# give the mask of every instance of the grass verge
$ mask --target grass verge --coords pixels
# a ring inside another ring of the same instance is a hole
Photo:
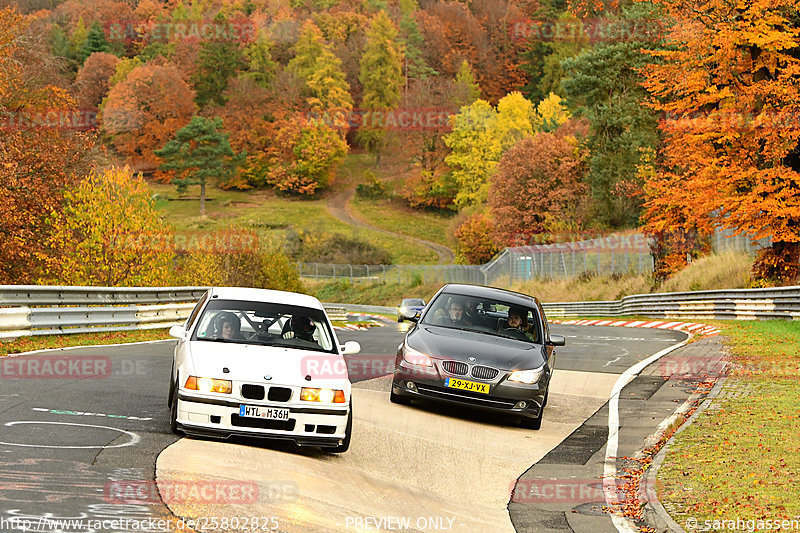
[[[168,329],[153,329],[151,330],[143,330],[112,332],[63,335],[22,337],[12,341],[0,342],[0,356],[37,350],[50,349],[56,349],[65,347],[131,343],[136,342],[160,340],[169,340]]]
[[[371,225],[408,236],[422,239],[453,248],[455,244],[454,239],[448,233],[449,223],[453,216],[413,209],[405,205],[397,198],[387,199],[372,199],[360,198],[356,196],[351,200],[350,205],[354,212]]]
[[[685,430],[676,437],[658,474],[658,497],[679,524],[705,528],[709,519],[714,530],[714,520],[753,520],[756,526],[747,531],[775,529],[768,527],[757,527],[757,521],[793,519],[800,516],[800,501],[797,497],[797,487],[800,482],[800,357],[800,323],[781,321],[732,321],[724,323],[723,335],[731,352],[732,369],[722,395]]]
[[[441,286],[441,284],[387,283],[351,283],[346,279],[335,281],[319,282],[303,279],[304,283],[308,292],[323,302],[389,306],[396,307],[400,302],[402,298],[422,298],[427,302]]]
[[[199,216],[199,199],[181,199],[173,185],[150,182],[150,187],[158,197],[156,206],[168,222],[181,234],[200,234],[224,227],[231,223],[238,223],[254,228],[261,236],[275,238],[282,242],[290,230],[301,231],[314,235],[321,233],[337,233],[360,239],[389,252],[393,262],[400,264],[431,264],[437,262],[438,256],[432,251],[421,247],[414,242],[348,225],[332,216],[327,209],[327,199],[299,199],[280,197],[268,191],[226,191],[212,188],[208,193],[211,200],[206,202],[206,216]]]

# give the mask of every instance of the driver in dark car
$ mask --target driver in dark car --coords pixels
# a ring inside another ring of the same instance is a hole
[[[503,328],[501,328],[501,332],[504,330],[515,330],[523,333],[526,337],[532,341],[535,341],[534,336],[530,333],[527,321],[527,312],[523,309],[511,307],[508,312],[507,325]]]

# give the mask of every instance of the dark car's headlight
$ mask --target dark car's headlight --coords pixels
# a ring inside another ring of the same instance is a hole
[[[411,364],[419,366],[432,367],[433,365],[430,357],[426,354],[412,348],[406,344],[403,345],[403,360]]]
[[[525,370],[520,370],[512,372],[508,377],[508,381],[512,381],[527,384],[533,384],[539,381],[545,369],[545,365],[543,365],[537,369]]]

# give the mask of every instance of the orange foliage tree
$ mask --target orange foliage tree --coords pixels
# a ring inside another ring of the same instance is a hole
[[[347,153],[348,145],[335,130],[320,121],[305,119],[303,113],[296,113],[284,122],[282,127],[278,130],[274,145],[270,146],[264,157],[267,170],[265,181],[279,190],[293,194],[312,195],[318,190],[328,187],[334,181],[336,169]]]
[[[501,250],[493,237],[493,232],[494,222],[490,217],[482,213],[478,213],[470,217],[461,224],[457,229],[455,234],[458,244],[457,248],[458,256],[470,264],[480,264],[488,262],[496,254]]]
[[[94,146],[91,136],[77,129],[86,125],[79,122],[79,115],[75,114],[74,101],[61,89],[45,83],[44,78],[56,79],[36,62],[25,61],[26,54],[35,54],[46,62],[49,53],[43,43],[36,41],[36,30],[29,28],[30,19],[11,8],[1,8],[0,14],[0,122],[0,194],[0,284],[33,283],[38,260],[37,255],[44,247],[44,242],[52,231],[51,213],[61,207],[64,190],[77,181],[79,176],[91,169]],[[46,118],[50,113],[66,121],[51,125]]]
[[[76,91],[79,96],[79,104],[83,107],[97,108],[109,89],[109,80],[116,72],[116,66],[119,60],[115,55],[104,52],[95,52],[88,57],[78,72],[76,79]]]
[[[102,114],[102,129],[111,136],[113,144],[118,152],[126,157],[128,163],[136,170],[150,170],[158,167],[161,163],[160,159],[154,154],[154,150],[161,147],[172,138],[177,131],[188,123],[195,111],[194,92],[181,77],[180,73],[172,66],[143,65],[130,72],[124,80],[112,87]]]
[[[716,227],[728,228],[756,239],[771,237],[772,245],[760,252],[753,269],[754,276],[783,282],[797,280],[800,266],[800,121],[800,31],[796,0],[756,0],[744,3],[728,0],[658,0],[654,1],[675,24],[667,35],[667,50],[651,52],[656,60],[644,70],[645,86],[653,97],[653,107],[665,114],[659,125],[665,139],[663,148],[647,169],[645,230],[656,235],[677,231],[680,235],[708,234]],[[665,250],[673,269],[685,261],[686,241],[693,245],[695,239],[678,239],[678,244]]]
[[[520,141],[503,155],[498,166],[498,171],[490,180],[488,201],[494,221],[494,235],[497,242],[508,246],[530,241],[533,236],[562,233],[579,228],[587,191],[587,187],[583,180],[586,170],[583,154],[570,125],[566,125],[555,133],[539,132]]]

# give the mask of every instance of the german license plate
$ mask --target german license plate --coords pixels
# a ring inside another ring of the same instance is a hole
[[[240,405],[239,416],[245,417],[271,419],[276,420],[289,420],[290,409],[281,408],[275,408],[259,406]]]
[[[445,386],[448,387],[469,391],[487,394],[489,393],[490,385],[485,383],[480,383],[454,378],[447,378],[445,381]]]

